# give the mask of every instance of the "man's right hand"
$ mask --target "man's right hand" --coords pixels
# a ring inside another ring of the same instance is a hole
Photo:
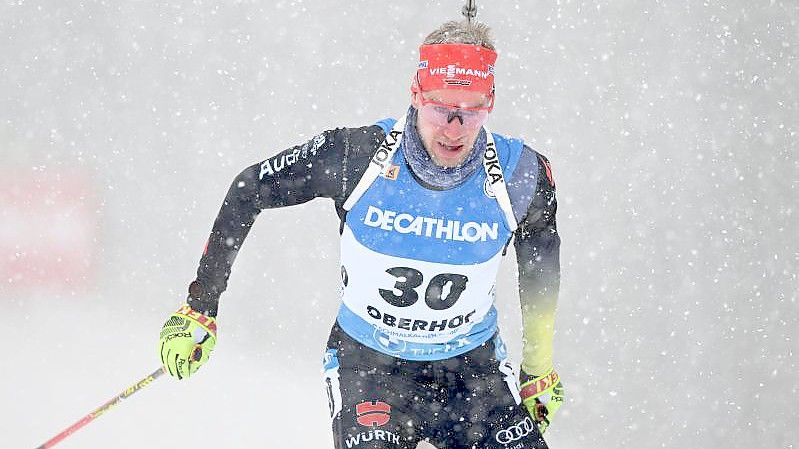
[[[208,360],[216,342],[216,320],[194,310],[185,303],[174,313],[168,319],[163,326],[160,335],[159,346],[161,361],[166,372],[179,379],[186,378],[193,374]]]

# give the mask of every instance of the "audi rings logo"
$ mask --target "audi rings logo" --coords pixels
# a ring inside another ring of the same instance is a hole
[[[504,445],[508,444],[521,439],[534,431],[535,424],[531,418],[527,416],[524,420],[508,428],[500,430],[495,436],[496,441]]]

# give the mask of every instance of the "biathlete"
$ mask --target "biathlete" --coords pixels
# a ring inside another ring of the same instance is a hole
[[[243,170],[232,183],[216,219],[185,304],[167,320],[160,334],[159,352],[166,371],[179,379],[190,377],[207,361],[216,341],[216,320],[219,298],[226,287],[235,257],[259,213],[265,209],[295,205],[320,197],[332,199],[341,223],[341,304],[324,353],[324,372],[336,449],[385,448],[413,448],[422,440],[441,448],[547,448],[542,436],[563,401],[563,387],[553,366],[552,347],[555,309],[560,277],[555,187],[548,159],[518,140],[491,133],[485,126],[495,101],[494,66],[497,56],[488,27],[480,23],[448,22],[427,36],[420,48],[418,68],[411,83],[410,107],[404,115],[369,126],[328,130],[308,141]],[[519,373],[512,367],[499,334],[494,299],[497,268],[511,241],[516,251],[524,342]]]

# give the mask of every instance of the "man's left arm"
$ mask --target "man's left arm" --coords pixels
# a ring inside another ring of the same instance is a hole
[[[514,242],[517,258],[523,331],[523,347],[521,369],[521,395],[528,409],[537,420],[542,431],[548,426],[550,418],[560,406],[562,399],[562,388],[558,374],[554,371],[553,358],[553,341],[555,314],[560,282],[560,239],[556,225],[557,202],[555,192],[555,185],[548,160],[536,152],[538,163],[537,185],[526,215],[517,229]]]

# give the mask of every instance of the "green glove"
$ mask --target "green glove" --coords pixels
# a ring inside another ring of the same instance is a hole
[[[192,309],[188,304],[184,304],[166,321],[161,330],[159,345],[161,360],[166,372],[180,379],[186,378],[193,374],[208,360],[216,342],[216,322],[214,318],[206,316]]]
[[[552,369],[548,373],[537,377],[528,375],[521,370],[521,378],[520,393],[522,400],[528,411],[537,424],[542,435],[549,426],[552,418],[560,408],[563,402],[565,393],[558,374]]]

